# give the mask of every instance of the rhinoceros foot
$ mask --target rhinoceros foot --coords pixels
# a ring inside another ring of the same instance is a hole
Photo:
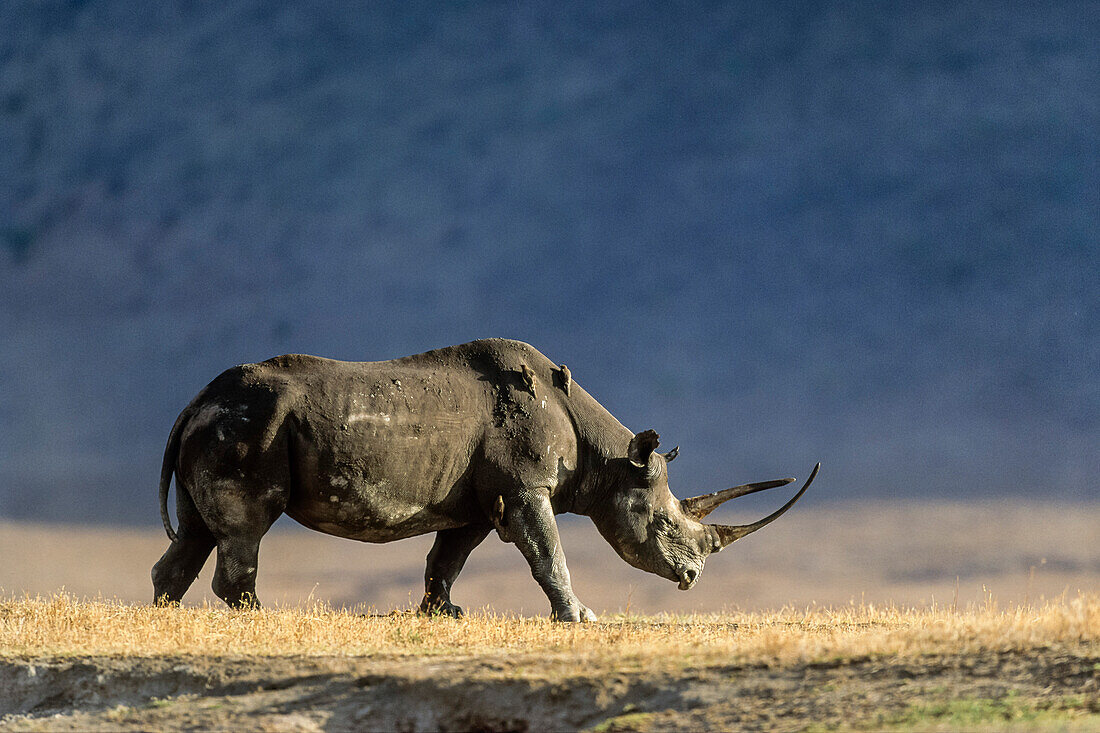
[[[551,620],[561,622],[595,622],[597,618],[593,611],[578,602],[570,606],[552,610],[551,616]]]
[[[454,618],[462,618],[465,614],[464,609],[460,606],[454,604],[449,601],[432,601],[424,598],[417,612],[422,615],[435,616],[448,616]]]

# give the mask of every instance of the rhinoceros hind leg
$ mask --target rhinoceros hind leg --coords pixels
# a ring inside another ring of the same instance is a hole
[[[153,568],[152,575],[154,590],[154,603],[161,606],[178,604],[201,570],[207,558],[215,545],[215,539],[207,532],[205,537],[181,534],[170,546]]]
[[[266,492],[263,500],[243,502],[232,492],[211,493],[211,499],[217,505],[219,516],[226,517],[233,513],[234,521],[215,528],[214,533],[217,538],[217,562],[212,583],[213,591],[232,608],[248,608],[261,606],[256,594],[257,567],[260,541],[281,513],[286,503],[286,492],[277,486],[273,490]]]
[[[247,608],[260,606],[256,593],[256,581],[259,538],[234,537],[218,541],[217,562],[212,587],[215,593],[232,608]]]
[[[179,524],[176,541],[171,544],[152,570],[152,578],[154,589],[154,604],[159,605],[178,604],[198,575],[217,542],[200,515],[188,491],[177,488],[177,515]]]
[[[463,609],[450,601],[450,590],[469,555],[476,546],[482,542],[492,529],[491,525],[471,525],[437,532],[436,539],[428,556],[425,574],[425,594],[419,608],[419,613],[431,615],[445,615],[458,618],[463,616]]]

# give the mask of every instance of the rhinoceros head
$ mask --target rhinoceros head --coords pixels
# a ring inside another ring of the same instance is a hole
[[[648,430],[633,436],[626,457],[612,461],[607,468],[611,473],[608,493],[600,509],[591,515],[599,531],[622,558],[633,566],[676,582],[682,591],[691,588],[701,574],[707,556],[775,520],[789,509],[803,495],[817,473],[820,464],[816,466],[801,490],[779,510],[753,524],[735,526],[705,523],[700,521],[723,502],[736,497],[787,484],[795,480],[790,478],[744,485],[682,500],[677,500],[669,489],[667,464],[677,456],[678,447],[666,454],[658,453],[659,437],[654,431]]]

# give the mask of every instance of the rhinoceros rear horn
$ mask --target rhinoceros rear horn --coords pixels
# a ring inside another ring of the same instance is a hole
[[[717,532],[722,547],[726,547],[733,542],[771,523],[790,509],[804,494],[816,476],[821,464],[817,463],[804,485],[794,497],[778,510],[753,524],[732,526],[715,524],[711,525]]]

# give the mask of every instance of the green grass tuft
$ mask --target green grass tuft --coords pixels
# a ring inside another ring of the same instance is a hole
[[[590,729],[590,733],[612,733],[630,731],[645,731],[652,730],[655,714],[646,712],[630,712],[606,719]]]
[[[904,710],[869,724],[868,728],[898,731],[934,730],[1052,730],[1100,729],[1100,698],[1081,695],[1037,699],[1024,697],[1014,690],[1002,697],[996,698],[968,697],[940,701],[914,703]]]

